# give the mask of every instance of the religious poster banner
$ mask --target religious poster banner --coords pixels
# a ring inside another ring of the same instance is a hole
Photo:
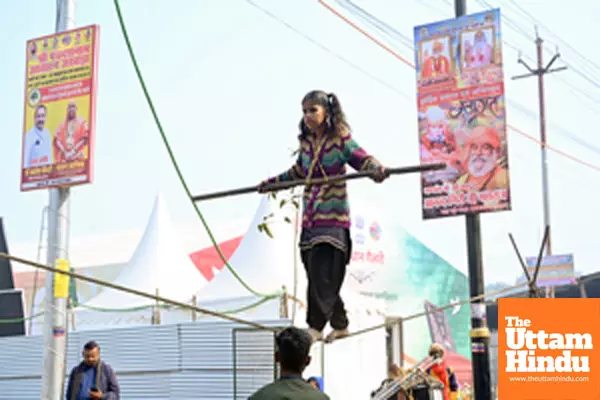
[[[21,191],[25,191],[55,187],[65,187],[92,182],[97,73],[99,34],[99,26],[94,25],[30,40],[26,44],[26,69],[24,119],[24,126],[22,136]]]
[[[511,209],[506,130],[499,8],[457,18],[414,27],[416,61],[419,127],[420,161],[422,165],[443,162],[448,165],[448,169],[423,173],[421,181],[423,219],[430,219],[447,216],[507,210]]]

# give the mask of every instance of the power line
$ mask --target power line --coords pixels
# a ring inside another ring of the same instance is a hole
[[[529,40],[535,39],[535,36],[533,36],[527,31],[509,17],[508,18],[508,14],[503,14],[503,20],[507,26],[511,28],[521,35]],[[565,63],[575,73],[598,89],[600,89],[600,83],[596,80],[588,76],[588,74],[583,71],[576,66],[569,63]],[[487,8],[494,8],[491,4],[485,0],[476,0],[476,2],[483,6]],[[544,49],[548,51],[552,51],[545,47]]]
[[[332,50],[306,34],[268,10],[262,7],[251,0],[246,0],[246,2],[257,9],[319,48],[365,75],[390,90],[406,99],[413,100],[407,93],[395,87],[391,84],[376,76]],[[561,127],[557,126],[558,130],[564,135],[569,137],[587,149],[600,153],[600,148],[594,146]],[[575,162],[583,165],[589,168],[600,171],[600,167],[594,165],[583,160],[577,158],[558,149],[546,144],[547,147],[558,154]],[[520,103],[514,101],[510,101],[511,106],[516,108],[533,119],[537,119],[537,115],[532,111]],[[539,140],[523,131],[515,127],[510,127],[513,131],[534,142],[540,144]],[[404,59],[411,67],[414,67],[408,60]],[[410,46],[411,51],[415,49]],[[550,125],[555,126],[555,124]]]
[[[415,100],[410,95],[378,77],[372,74],[363,68],[325,46],[316,40],[304,33],[266,9],[260,6],[251,0],[246,0],[247,3],[259,10],[271,18],[284,26],[319,48],[353,68],[376,82],[406,99],[411,101]]]
[[[517,3],[515,0],[508,0],[512,5],[523,13],[523,14],[537,25],[542,28],[549,32],[552,36],[556,37],[563,45],[589,64],[590,67],[600,73],[600,66],[581,53],[567,42],[561,39],[560,36],[555,33],[548,27],[542,22]]]
[[[350,0],[337,0],[335,1],[355,16],[357,10],[362,14],[356,16],[369,25],[374,26],[379,30],[383,32],[386,36],[391,37],[396,41],[396,35],[402,37],[401,44],[409,49],[413,52],[414,48],[412,40],[408,38],[400,32],[360,7],[356,5]],[[559,133],[578,144],[589,149],[598,147],[591,146],[585,140],[561,127]],[[584,95],[593,101],[599,104],[599,101],[590,96],[590,94],[574,85],[569,84],[565,79],[559,76],[558,79],[565,83],[568,89],[572,94],[576,91]],[[505,39],[503,39],[503,43],[521,55],[522,50]],[[530,111],[525,113],[532,118],[537,120],[537,115]],[[586,104],[587,108],[600,115],[600,111]],[[525,107],[521,104],[511,100],[510,104],[516,104],[525,109]],[[426,4],[431,8],[438,11],[441,10],[430,4]],[[525,56],[528,59],[533,60],[533,57]],[[518,28],[518,24],[514,23],[512,24]],[[406,43],[410,40],[410,44]]]
[[[383,43],[365,30],[350,20],[323,0],[318,0],[318,2],[332,13],[371,40],[380,47],[410,67],[415,68],[415,64],[396,52],[387,45]],[[506,126],[513,131],[539,144],[543,145],[547,148],[575,162],[588,167],[597,171],[600,171],[600,166],[588,162],[561,150],[546,143],[544,144],[538,139],[520,129],[509,124]]]

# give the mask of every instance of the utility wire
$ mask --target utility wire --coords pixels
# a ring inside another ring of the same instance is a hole
[[[414,98],[405,92],[395,87],[391,84],[372,74],[363,68],[325,46],[321,43],[304,33],[268,10],[260,6],[251,0],[246,0],[247,3],[259,10],[271,18],[314,45],[318,47],[322,50],[336,58],[381,85],[410,101],[414,101]]]
[[[331,12],[366,36],[379,46],[391,54],[410,67],[415,68],[414,64],[374,37],[362,28],[357,25],[324,1],[322,0],[317,1]],[[595,170],[600,171],[600,166],[591,163],[570,154],[548,144],[549,143],[543,144],[540,140],[518,128],[508,124],[507,127],[515,132],[520,134],[540,145],[543,145],[547,148],[575,162],[583,165]]]
[[[538,19],[536,18],[524,8],[518,4],[515,0],[508,0],[509,3],[537,25],[545,30],[557,39],[563,45],[570,50],[580,58],[586,62],[591,69],[600,74],[600,66],[596,63],[587,57],[572,46],[567,42],[561,39],[560,36]]]

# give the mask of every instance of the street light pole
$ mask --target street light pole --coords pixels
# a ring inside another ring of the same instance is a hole
[[[44,372],[42,378],[42,388],[41,399],[46,400],[59,400],[63,398],[63,381],[66,374],[66,363],[67,298],[56,297],[54,291],[55,273],[46,272],[45,286],[44,325]],[[70,188],[51,188],[49,192],[47,250],[47,264],[55,265],[57,259],[68,260],[70,193]],[[56,29],[57,33],[75,28],[75,0],[58,0],[57,4],[56,17]]]
[[[485,302],[483,298],[471,303],[471,329],[470,333],[471,339],[472,368],[474,396],[475,400],[491,400],[491,388],[490,365],[489,349],[490,333],[485,320]],[[469,288],[471,298],[481,296],[484,292],[484,283],[480,215],[476,213],[466,214],[466,227],[468,262]],[[456,18],[466,15],[466,0],[455,0],[454,5]]]

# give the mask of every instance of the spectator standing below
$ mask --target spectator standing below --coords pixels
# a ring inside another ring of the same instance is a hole
[[[307,331],[294,327],[288,327],[279,334],[276,339],[277,348],[275,354],[276,361],[280,366],[280,378],[277,380],[263,387],[249,397],[249,400],[329,400],[328,396],[316,389],[301,377],[306,367],[310,364],[311,358],[309,354],[312,343],[312,337]]]
[[[446,360],[444,359],[445,353],[444,347],[439,344],[435,343],[430,346],[429,355],[431,358],[443,360],[438,364],[436,364],[427,369],[427,373],[431,376],[436,378],[441,381],[444,386],[444,393],[443,391],[444,400],[458,400],[459,389],[459,385],[455,375],[453,369],[446,364]]]
[[[120,400],[120,390],[116,375],[111,367],[100,359],[100,347],[96,342],[90,341],[84,345],[83,352],[83,361],[71,371],[68,383],[66,395],[66,400]]]
[[[313,387],[320,391],[322,391],[322,389],[320,385],[319,380],[315,377],[310,377],[307,381],[307,383],[311,384]]]

